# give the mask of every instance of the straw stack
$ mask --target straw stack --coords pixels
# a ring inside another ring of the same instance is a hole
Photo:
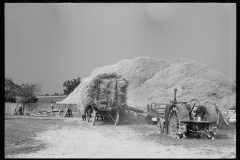
[[[181,58],[177,58],[169,61],[161,59],[146,57],[139,57],[132,60],[123,60],[116,64],[102,67],[94,69],[90,76],[82,79],[82,81],[78,87],[64,100],[59,103],[74,103],[82,106],[88,103],[85,99],[89,96],[88,91],[90,85],[98,75],[105,73],[107,74],[114,73],[121,75],[128,81],[128,88],[120,88],[127,91],[127,105],[145,110],[147,108],[147,104],[160,102],[169,103],[174,97],[174,88],[177,88],[177,101],[185,101],[187,102],[194,98],[199,100],[202,103],[209,101],[216,104],[222,113],[232,107],[236,105],[236,83],[222,74],[206,65],[192,60]],[[118,85],[124,85],[124,82],[119,82]],[[105,85],[115,85],[112,81],[111,83]],[[112,96],[115,94],[112,91]]]

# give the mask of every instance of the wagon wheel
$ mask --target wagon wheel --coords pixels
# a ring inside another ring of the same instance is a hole
[[[179,132],[180,121],[179,112],[177,108],[178,107],[174,107],[170,110],[169,119],[169,126],[168,133],[170,136],[177,137]]]
[[[95,125],[96,117],[96,111],[97,110],[93,109],[92,120],[92,125]]]
[[[120,113],[119,109],[116,109],[115,114],[116,116],[115,121],[115,125],[114,123],[115,127],[118,123],[119,121],[119,111]]]

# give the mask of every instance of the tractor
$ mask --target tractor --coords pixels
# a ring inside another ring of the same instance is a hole
[[[213,139],[216,134],[218,115],[215,107],[211,106],[203,106],[197,99],[193,99],[188,102],[177,102],[176,97],[177,89],[174,89],[174,100],[169,103],[151,103],[151,105],[147,105],[147,118],[151,117],[153,124],[157,124],[161,132],[174,137],[178,138],[182,138],[188,136],[192,136],[200,138],[209,139]]]

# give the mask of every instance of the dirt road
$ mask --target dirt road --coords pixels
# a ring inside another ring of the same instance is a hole
[[[152,134],[159,134],[157,129],[146,130],[146,132],[140,132],[130,128],[135,126],[125,125],[117,126],[99,123],[98,121],[94,127],[90,123],[84,122],[76,118],[70,118],[65,120],[70,125],[58,126],[54,126],[45,132],[37,133],[37,137],[33,137],[47,144],[47,147],[34,153],[28,154],[22,154],[14,156],[16,158],[236,158],[236,147],[232,146],[221,148],[211,148],[208,146],[201,146],[197,148],[189,148],[179,145],[163,145],[145,137]],[[236,138],[231,140],[236,143]]]

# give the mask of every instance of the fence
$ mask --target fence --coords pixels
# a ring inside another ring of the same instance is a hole
[[[38,110],[51,110],[51,103],[30,103],[25,105],[24,105],[22,113],[25,115],[29,115],[32,114],[35,109],[38,108]],[[71,109],[73,116],[76,117],[80,116],[81,114],[78,108],[77,104],[58,104],[54,103],[53,106],[54,109],[60,109],[67,108]],[[5,115],[14,115],[14,111],[18,103],[5,103]]]
[[[5,103],[5,115],[14,115],[14,111],[17,105],[17,103]]]

